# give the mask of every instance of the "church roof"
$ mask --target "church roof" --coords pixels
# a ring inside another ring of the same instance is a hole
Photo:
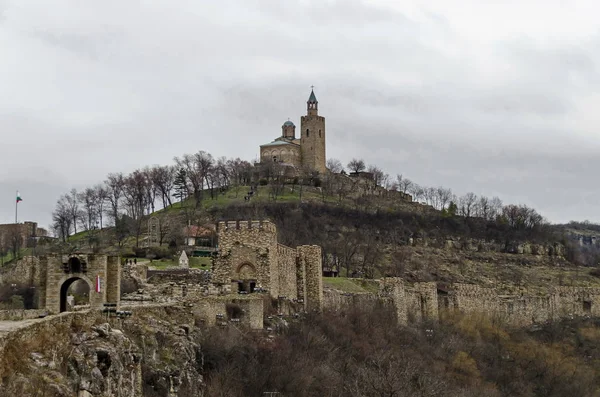
[[[283,126],[284,125],[285,126],[294,126],[294,123],[288,120],[289,121],[284,122]]]
[[[297,147],[297,144],[286,140],[276,140],[269,143],[261,145],[261,147],[275,146],[290,145],[296,145]]]
[[[318,102],[315,95],[313,90],[311,90],[311,92],[310,96],[308,100],[308,102]]]

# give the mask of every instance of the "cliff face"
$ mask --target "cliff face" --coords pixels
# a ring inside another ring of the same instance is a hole
[[[25,328],[9,330],[0,336],[0,373],[2,381],[0,385],[0,396],[76,396],[80,397],[103,396],[200,396],[203,388],[203,378],[200,373],[201,355],[197,342],[200,331],[194,324],[194,318],[185,309],[170,307],[157,307],[136,310],[131,318],[123,320],[107,319],[99,314],[85,313],[70,313],[47,319],[33,321]]]

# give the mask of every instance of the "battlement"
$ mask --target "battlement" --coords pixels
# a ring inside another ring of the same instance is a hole
[[[472,284],[468,284],[456,283],[458,284],[453,284],[452,288],[455,295],[466,297],[489,298],[497,298],[498,296],[497,292],[492,288],[487,288]]]
[[[291,256],[296,257],[297,255],[297,250],[287,246],[280,244],[277,245],[277,250],[278,256]]]
[[[276,227],[271,221],[263,220],[236,220],[234,221],[222,221],[217,224],[218,229],[217,229],[219,233],[226,233],[233,230],[244,230],[261,231],[271,233],[276,233]]]

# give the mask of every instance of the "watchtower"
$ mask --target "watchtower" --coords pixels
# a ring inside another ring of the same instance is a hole
[[[301,134],[300,138],[302,161],[302,165],[306,168],[322,173],[326,173],[326,147],[325,118],[318,115],[318,102],[313,89],[307,102],[307,115],[301,117]]]

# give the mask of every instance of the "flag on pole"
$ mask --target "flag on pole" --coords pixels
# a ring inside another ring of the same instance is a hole
[[[101,280],[99,275],[97,275],[96,282],[96,292],[99,293],[101,292]]]
[[[22,199],[20,195],[19,191],[17,191],[16,199],[16,203],[20,203],[18,202],[22,201]]]

